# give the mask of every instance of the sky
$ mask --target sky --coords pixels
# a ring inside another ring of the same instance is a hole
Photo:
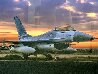
[[[17,40],[18,38],[16,29],[15,24],[13,18],[14,16],[18,16],[21,20],[26,29],[30,35],[36,36],[44,33],[56,27],[65,26],[66,26],[67,22],[69,24],[77,30],[90,34],[97,38],[98,38],[98,1],[96,0],[0,0],[0,38],[1,40],[5,38],[5,39],[10,40]],[[98,40],[94,40],[93,43],[97,42]],[[90,43],[89,41],[88,43]]]

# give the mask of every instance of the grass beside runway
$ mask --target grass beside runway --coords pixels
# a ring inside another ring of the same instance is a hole
[[[22,61],[24,60],[20,61],[15,61],[12,60],[8,61],[0,61],[0,74],[98,74],[98,62],[79,62],[69,61],[55,62],[57,61],[53,62],[37,61],[29,61],[31,60],[27,61]]]
[[[6,53],[2,51],[0,55],[0,74],[98,74],[98,55],[96,54],[81,54],[77,53],[73,54],[57,54],[57,57],[61,57],[57,60],[53,59],[52,60],[48,60],[48,59],[41,55],[38,55],[38,56],[37,60],[36,57],[32,55],[28,57],[30,58],[28,60],[24,60],[21,56],[17,56],[16,54],[11,54],[8,52],[6,52]],[[56,54],[52,54],[53,58],[55,55]]]

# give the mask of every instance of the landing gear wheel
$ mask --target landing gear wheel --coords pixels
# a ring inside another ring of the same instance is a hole
[[[27,54],[23,54],[24,59],[27,60],[28,59],[28,55]]]
[[[61,59],[59,57],[55,57],[56,62],[57,61]]]
[[[50,55],[52,54],[47,54],[44,56],[46,56],[48,60],[52,60],[54,58]]]
[[[36,62],[37,60],[37,53],[35,53],[34,55],[35,57]]]
[[[91,49],[90,48],[89,53],[92,53],[94,51]]]

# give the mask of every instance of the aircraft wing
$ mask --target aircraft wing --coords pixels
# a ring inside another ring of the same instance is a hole
[[[58,44],[71,45],[75,45],[70,43],[72,42],[65,42],[63,43],[59,42],[47,41],[43,40],[45,41],[20,41],[16,40],[18,41],[3,41],[4,43],[17,44],[21,44],[31,46],[35,46],[37,44]]]
[[[33,43],[66,43],[64,42],[58,42],[50,40],[51,41],[43,40],[40,40],[36,41],[3,41],[0,43],[5,42],[3,43],[8,43],[17,44],[22,43],[25,44],[23,43],[27,44],[30,43],[28,44]],[[70,41],[70,43],[71,43],[71,42]]]

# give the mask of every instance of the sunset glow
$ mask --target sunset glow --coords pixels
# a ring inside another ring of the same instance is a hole
[[[97,0],[0,0],[0,7],[1,5],[0,12],[0,40],[2,41],[3,39],[10,40],[18,40],[18,35],[14,19],[15,16],[18,16],[23,24],[28,33],[29,34],[33,36],[37,36],[49,31],[55,28],[55,27],[66,26],[67,22],[69,24],[77,30],[84,33],[89,34],[95,37],[96,38],[98,38],[98,4]],[[97,46],[98,39],[96,39],[91,42],[85,42],[75,43],[77,44],[73,47],[93,47],[97,48],[98,44]]]

